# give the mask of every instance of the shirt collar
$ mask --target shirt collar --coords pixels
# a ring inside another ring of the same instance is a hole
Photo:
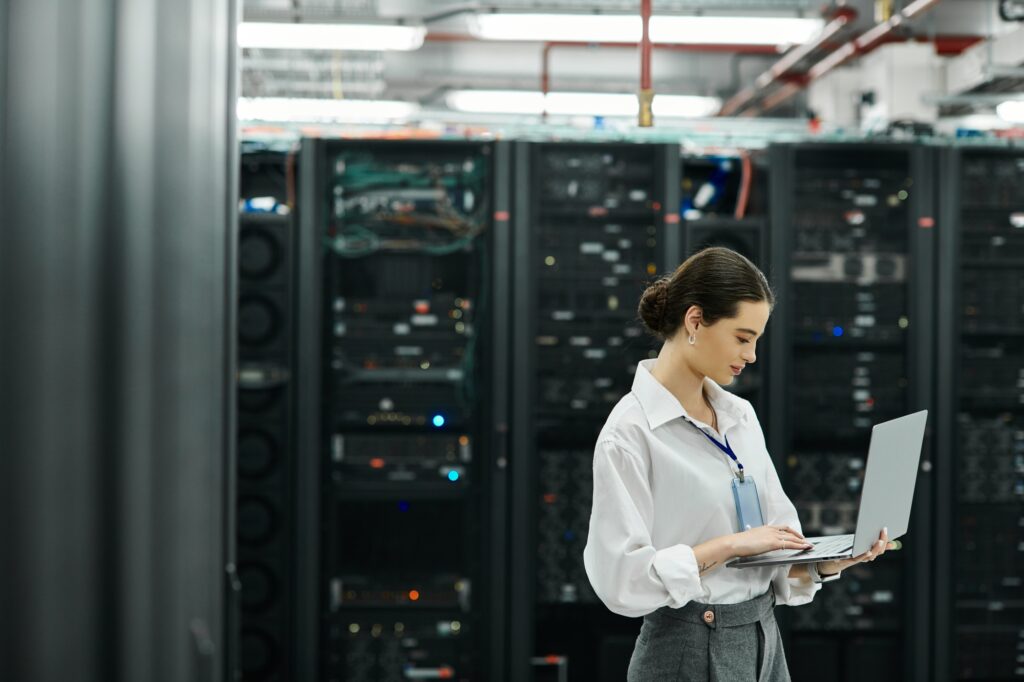
[[[632,386],[632,392],[637,398],[644,412],[652,431],[663,424],[679,417],[685,417],[699,426],[705,427],[709,425],[689,415],[674,395],[650,373],[658,359],[645,359],[638,364]],[[732,423],[745,423],[749,417],[743,400],[723,388],[707,376],[703,382],[707,389],[709,397],[719,417],[719,432],[723,434]]]

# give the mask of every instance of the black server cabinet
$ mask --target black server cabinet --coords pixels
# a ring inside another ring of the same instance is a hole
[[[310,641],[303,657],[315,662],[317,679],[351,682],[436,678],[469,681],[499,679],[503,676],[505,636],[505,465],[508,310],[509,147],[503,143],[464,141],[305,140],[303,144],[300,321],[300,438],[303,443],[299,484],[304,532],[300,542],[302,593],[299,617]]]
[[[771,283],[775,278],[771,268],[769,245],[770,231],[767,211],[768,171],[764,154],[755,157],[748,153],[738,156],[682,156],[681,161],[679,203],[683,240],[682,260],[707,247],[718,246],[729,248],[745,256],[765,273]],[[772,337],[768,333],[761,343],[758,362],[749,367],[726,389],[750,401],[759,416],[765,411],[767,364],[760,359],[768,357]]]
[[[931,332],[934,312],[934,150],[908,144],[836,144],[775,145],[769,150],[771,169],[772,260],[778,291],[768,369],[771,375],[767,430],[770,449],[787,492],[796,505],[805,534],[853,533],[871,425],[933,405]],[[929,643],[931,467],[930,435],[937,420],[931,410],[909,531],[903,550],[846,570],[841,580],[824,585],[811,604],[780,610],[793,680],[929,680]]]
[[[295,496],[295,335],[296,267],[294,197],[289,197],[289,178],[294,177],[295,156],[279,151],[251,149],[247,144],[241,157],[238,248],[238,323],[236,473],[236,520],[237,574],[241,592],[239,635],[241,647],[235,675],[248,682],[281,682],[294,679],[295,660],[292,620],[294,616]]]
[[[1008,148],[953,148],[943,151],[941,181],[938,348],[937,493],[936,518],[937,522],[935,604],[936,680],[1007,680],[1024,678],[1024,150]]]
[[[515,168],[512,418],[510,612],[509,679],[514,680],[622,680],[641,621],[613,615],[593,594],[581,560],[591,512],[593,446],[599,431],[614,404],[630,389],[637,362],[657,355],[657,347],[643,332],[635,311],[645,284],[677,266],[681,250],[678,207],[679,150],[677,146],[609,143],[516,143]]]

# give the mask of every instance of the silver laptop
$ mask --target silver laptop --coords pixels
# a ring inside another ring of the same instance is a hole
[[[749,557],[736,558],[726,563],[733,568],[760,567],[787,564],[795,564],[849,558],[866,552],[878,539],[883,528],[887,527],[890,541],[900,537],[907,532],[928,410],[923,410],[873,426],[859,508],[855,535],[851,534],[806,538],[815,547],[804,550],[778,550]]]

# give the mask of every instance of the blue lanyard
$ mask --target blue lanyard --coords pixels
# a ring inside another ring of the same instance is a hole
[[[728,442],[728,437],[725,435],[725,446],[705,432],[692,422],[688,422],[717,447],[734,461],[738,468],[738,477],[741,482],[745,481],[744,469]]]

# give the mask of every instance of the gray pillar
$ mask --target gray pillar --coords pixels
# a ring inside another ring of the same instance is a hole
[[[158,3],[154,0],[11,0],[0,4],[0,486],[0,623],[0,679],[21,681],[222,680],[225,541],[225,497],[229,460],[232,281],[234,121],[233,117],[235,1]]]

